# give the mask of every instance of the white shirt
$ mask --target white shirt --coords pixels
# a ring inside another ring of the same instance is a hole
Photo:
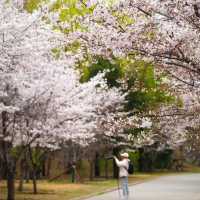
[[[116,164],[119,168],[119,177],[128,177],[128,173],[129,163],[129,159],[126,158],[121,161],[120,161],[115,157],[114,157]]]

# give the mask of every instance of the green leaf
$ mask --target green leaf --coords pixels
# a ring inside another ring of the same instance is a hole
[[[24,4],[24,6],[25,10],[26,10],[31,13],[35,10],[39,8],[38,7],[42,4],[40,3],[47,1],[45,0],[26,0]]]
[[[133,18],[128,15],[124,13],[118,12],[114,12],[112,13],[114,17],[115,16],[118,22],[121,26],[125,28],[126,27],[133,24],[135,21]]]
[[[59,59],[61,51],[61,49],[57,48],[55,48],[51,50],[53,54],[56,59]]]
[[[79,49],[81,47],[81,43],[78,41],[74,41],[74,42],[65,47],[65,51],[72,51],[70,52],[76,53]]]
[[[119,87],[120,85],[118,82],[118,80],[122,78],[124,74],[124,72],[122,68],[119,64],[120,63],[114,62],[112,63],[110,60],[102,58],[103,57],[96,57],[95,62],[88,66],[87,67],[87,71],[86,69],[82,70],[83,76],[82,74],[81,81],[83,81],[84,79],[85,82],[90,80],[91,78],[95,76],[99,73],[106,71],[105,76],[105,78],[109,87]]]

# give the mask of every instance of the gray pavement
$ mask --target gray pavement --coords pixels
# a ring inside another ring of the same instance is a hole
[[[178,175],[172,175],[159,178],[149,182],[143,183],[136,185],[130,187],[130,200],[200,200],[200,174],[182,174]],[[88,200],[118,200],[120,199],[118,193],[118,191],[113,191],[115,192],[112,192],[101,195],[87,199]]]

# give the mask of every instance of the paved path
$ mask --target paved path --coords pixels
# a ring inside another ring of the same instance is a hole
[[[140,184],[130,187],[130,200],[200,200],[200,174],[185,174],[183,175],[174,175],[162,177],[155,180]],[[119,192],[115,191],[106,194],[91,198],[87,199],[88,200],[119,200],[118,193]]]

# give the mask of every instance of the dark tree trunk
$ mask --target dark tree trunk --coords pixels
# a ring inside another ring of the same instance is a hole
[[[33,175],[32,181],[33,179],[33,193],[36,194],[37,194],[37,180],[35,167],[34,166],[32,177]]]
[[[24,160],[21,160],[20,163],[20,178],[19,182],[18,191],[22,192],[23,190],[24,176]]]
[[[99,155],[100,154],[96,153],[95,160],[95,177],[99,177],[100,175],[100,168],[99,159]]]
[[[24,170],[24,178],[26,181],[26,183],[29,183],[30,179],[30,165],[28,161],[30,158],[28,150],[27,152],[26,150],[25,155]]]
[[[15,174],[14,170],[8,170],[7,173],[7,187],[8,191],[7,196],[7,200],[15,200]]]
[[[29,155],[31,163],[32,172],[32,176],[33,188],[33,193],[36,194],[37,194],[37,172],[36,174],[37,170],[37,166],[35,162],[34,161],[34,160],[31,147],[29,145]]]
[[[29,183],[30,177],[30,173],[28,165],[25,170],[25,177],[26,183]]]
[[[12,148],[12,144],[10,142],[2,141],[1,145],[2,147],[2,154],[3,164],[5,167],[6,176],[7,182],[7,200],[15,200],[15,181],[16,163],[16,159],[13,157],[12,157],[10,153]],[[5,137],[10,134],[7,131],[7,127],[6,123],[8,119],[7,113],[8,112],[4,111],[1,113],[2,121],[2,133],[4,137]]]
[[[42,167],[42,176],[43,178],[46,177],[46,170],[45,166],[46,160],[44,160]]]
[[[94,177],[94,162],[93,161],[89,161],[90,165],[90,181],[93,181]]]
[[[143,166],[144,162],[144,150],[145,149],[141,148],[139,150],[139,161],[138,159],[139,167],[139,171],[142,172],[144,171],[144,164]]]
[[[118,179],[119,170],[116,164],[114,158],[113,160],[113,178]],[[118,156],[120,149],[118,148],[114,148],[113,150],[113,154],[114,156]]]
[[[2,163],[0,159],[0,187],[1,185],[1,180],[4,178],[1,176],[2,172]],[[1,194],[2,194],[1,190],[1,186],[0,189],[0,200],[1,198]]]
[[[71,182],[74,183],[76,182],[76,170],[75,166],[72,166],[71,169]]]
[[[1,160],[0,161],[0,179],[6,179],[7,176],[6,171],[6,166],[4,162],[3,163],[3,159]]]

